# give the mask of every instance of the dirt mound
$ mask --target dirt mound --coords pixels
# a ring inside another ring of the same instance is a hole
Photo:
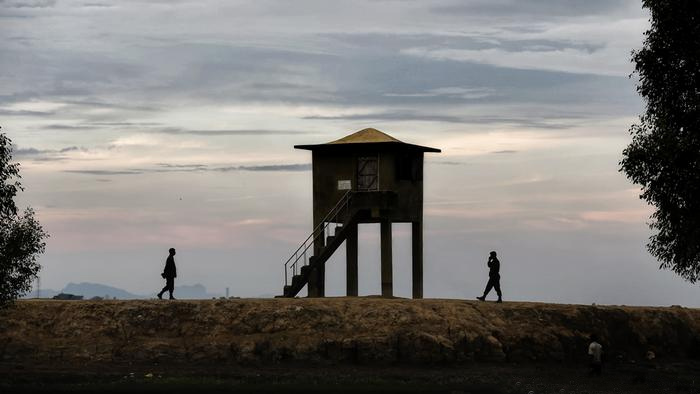
[[[106,362],[130,364],[171,364],[194,363],[262,365],[323,363],[372,364],[418,364],[480,362],[585,362],[589,334],[598,333],[609,360],[643,360],[649,350],[660,360],[700,358],[700,310],[676,307],[666,308],[561,305],[529,303],[481,303],[457,300],[414,300],[367,298],[328,298],[324,299],[251,299],[191,301],[21,301],[0,316],[0,360],[4,363],[28,365],[100,365]]]

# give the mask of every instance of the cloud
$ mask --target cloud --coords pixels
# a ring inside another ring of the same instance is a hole
[[[13,149],[13,154],[17,156],[24,156],[47,155],[53,155],[71,152],[78,151],[87,151],[87,149],[75,146],[70,146],[65,148],[57,149],[38,149],[33,147],[23,148],[17,148]]]
[[[0,109],[0,116],[13,116],[36,117],[42,117],[51,116],[55,115],[55,112],[45,111],[20,110]]]
[[[70,173],[90,175],[112,176],[113,175],[134,175],[143,174],[143,171],[131,170],[63,170],[63,172]]]
[[[585,211],[580,214],[581,219],[588,222],[603,222],[626,223],[645,223],[649,218],[653,211],[651,208],[632,210],[628,209],[622,210],[598,211]]]
[[[45,151],[29,147],[31,148],[17,148],[13,150],[14,154],[19,156],[26,155],[35,155],[40,154],[45,152]]]
[[[55,7],[57,0],[18,0],[16,1],[0,0],[0,6],[10,8],[44,8]]]
[[[112,141],[110,145],[110,149],[128,147],[148,147],[153,148],[158,147],[162,145],[163,141],[150,135],[139,134],[137,135],[129,135],[118,138]]]
[[[438,114],[437,110],[431,111],[423,108],[414,110],[402,110],[368,113],[353,113],[334,115],[325,115],[305,116],[304,119],[317,120],[374,121],[395,121],[408,122],[412,121],[431,122],[438,122],[479,125],[511,125],[521,128],[552,129],[562,130],[574,127],[582,120],[592,116],[583,113],[566,115],[561,113],[555,114],[538,115],[533,113],[528,116],[516,117],[504,115],[492,115],[494,116],[462,114],[464,115]]]
[[[85,130],[94,129],[94,127],[88,126],[75,125],[57,124],[51,124],[49,125],[41,126],[42,129],[51,130]]]
[[[103,176],[118,175],[139,175],[149,173],[190,172],[222,172],[241,171],[264,172],[303,172],[311,170],[311,164],[284,164],[262,165],[221,166],[210,166],[202,164],[180,164],[158,163],[158,167],[154,168],[142,168],[110,170],[94,169],[62,170],[63,172],[88,175],[99,175]]]
[[[114,7],[114,5],[105,3],[99,3],[93,2],[95,3],[85,3],[81,4],[82,7],[89,8],[110,8]]]
[[[149,105],[144,105],[121,103],[100,101],[94,100],[70,100],[66,101],[63,101],[63,104],[76,106],[77,107],[86,107],[108,109],[118,109],[136,111],[153,112],[160,111],[163,109],[157,106]]]
[[[44,157],[38,156],[39,157],[34,157],[31,159],[35,162],[53,162],[66,161],[68,158],[64,156],[48,156]]]
[[[388,97],[415,97],[419,98],[428,97],[443,97],[458,98],[466,100],[480,99],[494,95],[495,90],[490,88],[476,88],[454,87],[442,87],[438,88],[430,89],[424,92],[412,93],[385,93],[384,95]]]
[[[463,123],[464,119],[456,116],[446,115],[422,114],[406,110],[398,110],[394,111],[390,111],[369,113],[325,116],[305,116],[304,119],[323,120],[356,120],[379,121],[385,121],[389,120],[394,121],[433,121],[455,123]]]
[[[218,172],[241,171],[279,172],[286,172],[290,171],[294,172],[299,171],[311,171],[311,163],[299,164],[284,164],[262,165],[253,165],[231,166],[221,167],[213,166],[209,166],[201,164],[177,164],[159,163],[160,166],[166,169],[174,171],[211,171]]]
[[[585,74],[594,74],[616,76],[626,76],[633,70],[630,62],[625,58],[618,55],[617,48],[589,51],[571,48],[512,51],[495,48],[476,50],[443,48],[437,49],[416,47],[403,50],[403,54],[428,58],[438,60],[446,60],[487,64],[502,67],[518,69],[546,70],[550,71]]]
[[[89,125],[98,126],[108,126],[129,127],[140,127],[161,126],[163,123],[155,122],[125,122],[88,122]]]
[[[144,133],[152,133],[176,135],[222,136],[247,136],[304,135],[317,134],[311,131],[293,130],[259,129],[190,129],[182,127],[167,127],[158,122],[96,122],[80,122],[73,124],[49,124],[38,127],[45,130],[84,130],[107,129],[130,129],[137,130]]]
[[[197,130],[174,127],[163,127],[143,130],[147,131],[166,134],[181,135],[219,136],[263,136],[286,135],[301,135],[314,134],[306,131],[282,130],[254,129],[223,129]]]
[[[494,151],[490,153],[499,154],[509,154],[516,153],[519,151],[515,150],[501,150],[497,151]]]
[[[592,75],[555,73],[536,69],[508,69],[486,62],[436,60],[428,55],[434,51],[449,50],[522,52],[528,48],[533,53],[571,50],[586,53],[606,48],[606,42],[573,41],[570,36],[587,35],[590,29],[578,32],[545,30],[519,40],[500,30],[489,37],[476,26],[474,32],[438,33],[352,33],[307,37],[309,46],[324,48],[334,54],[306,54],[306,49],[288,50],[267,46],[268,40],[275,41],[276,32],[254,44],[189,40],[180,41],[165,37],[159,41],[125,47],[123,43],[107,40],[104,44],[123,56],[113,56],[100,49],[82,45],[65,47],[36,44],[29,48],[13,48],[0,66],[16,75],[2,100],[52,99],[63,104],[60,110],[50,110],[54,124],[73,124],[77,127],[112,124],[114,128],[143,127],[149,132],[203,136],[264,135],[294,135],[307,128],[304,123],[290,120],[320,120],[319,125],[337,120],[461,123],[475,105],[482,105],[481,116],[488,116],[490,111],[498,111],[500,116],[513,118],[516,114],[500,110],[500,105],[518,103],[539,104],[540,110],[555,114],[561,110],[560,106],[586,103],[584,108],[601,107],[590,112],[604,116],[630,110],[619,107],[635,96],[628,80],[612,81]],[[297,110],[306,106],[362,109],[351,116],[327,117],[325,113],[302,115]],[[249,106],[243,116],[223,118],[220,113],[227,108]],[[429,52],[421,55],[403,53],[419,47]],[[24,59],[21,66],[11,58]],[[112,36],[121,37],[122,32],[111,32]],[[157,68],[151,59],[160,59]],[[377,44],[387,45],[388,51]]]
[[[277,172],[280,171],[284,172],[293,171],[311,171],[311,164],[284,164],[282,165],[270,165],[248,166],[239,166],[237,170],[252,171],[273,171]],[[224,170],[222,169],[216,169],[219,170]]]
[[[204,169],[208,166],[207,165],[201,164],[176,164],[162,163],[158,163],[156,164],[164,168],[175,169]]]
[[[628,0],[589,0],[585,1],[573,0],[471,0],[467,2],[459,2],[447,5],[435,6],[430,9],[434,13],[454,16],[487,17],[522,19],[522,18],[541,19],[556,17],[574,17],[579,18],[594,15],[606,16],[617,13],[623,15],[631,10],[639,7],[636,2]]]

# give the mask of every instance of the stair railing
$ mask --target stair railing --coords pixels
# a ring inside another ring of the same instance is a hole
[[[309,255],[308,249],[312,247],[314,242],[318,237],[323,236],[324,241],[331,223],[335,224],[334,229],[338,227],[340,215],[344,210],[346,215],[349,215],[349,206],[352,195],[352,191],[348,190],[339,200],[318,225],[314,228],[312,232],[286,261],[284,265],[285,286],[289,285],[289,276],[290,270],[292,278],[300,268],[300,261],[305,267],[308,263]]]

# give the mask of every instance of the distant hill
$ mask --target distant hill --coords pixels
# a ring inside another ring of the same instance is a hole
[[[147,295],[134,294],[122,289],[115,287],[97,283],[81,282],[83,283],[69,283],[63,290],[41,289],[40,294],[40,298],[51,298],[60,293],[64,293],[76,295],[82,295],[86,300],[94,297],[111,298],[115,298],[123,300],[138,299],[148,299],[157,297],[155,292]],[[176,286],[174,296],[181,299],[205,299],[218,298],[222,294],[208,293],[206,287],[200,284],[188,285]],[[26,294],[21,298],[36,298],[37,294],[36,289],[31,289],[33,290]]]
[[[39,294],[38,294],[40,298],[51,298],[56,295],[62,292],[58,290],[48,289],[43,289],[42,287]],[[23,296],[20,298],[28,299],[33,298],[37,298],[37,293],[36,289],[32,289],[31,291],[27,293]]]
[[[61,291],[65,293],[84,296],[85,299],[89,299],[93,297],[102,297],[122,299],[141,299],[149,297],[134,294],[119,288],[101,284],[84,282],[78,284],[70,283]]]

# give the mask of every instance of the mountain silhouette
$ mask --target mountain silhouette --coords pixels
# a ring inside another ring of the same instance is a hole
[[[119,288],[103,284],[86,282],[76,283],[71,282],[59,291],[51,289],[41,289],[40,298],[50,298],[59,293],[64,293],[76,295],[81,295],[87,300],[94,297],[99,297],[112,299],[114,298],[123,300],[155,298],[155,293],[145,295],[135,294]],[[184,285],[175,287],[175,294],[177,298],[184,299],[206,299],[217,298],[221,296],[220,294],[208,293],[206,287],[200,284]],[[37,293],[35,289],[33,289],[21,298],[35,298]]]
[[[149,297],[134,294],[122,289],[106,285],[94,283],[83,282],[78,284],[70,283],[61,291],[65,293],[84,296],[85,299],[89,299],[93,297],[104,297],[122,299],[138,299],[147,298]]]

